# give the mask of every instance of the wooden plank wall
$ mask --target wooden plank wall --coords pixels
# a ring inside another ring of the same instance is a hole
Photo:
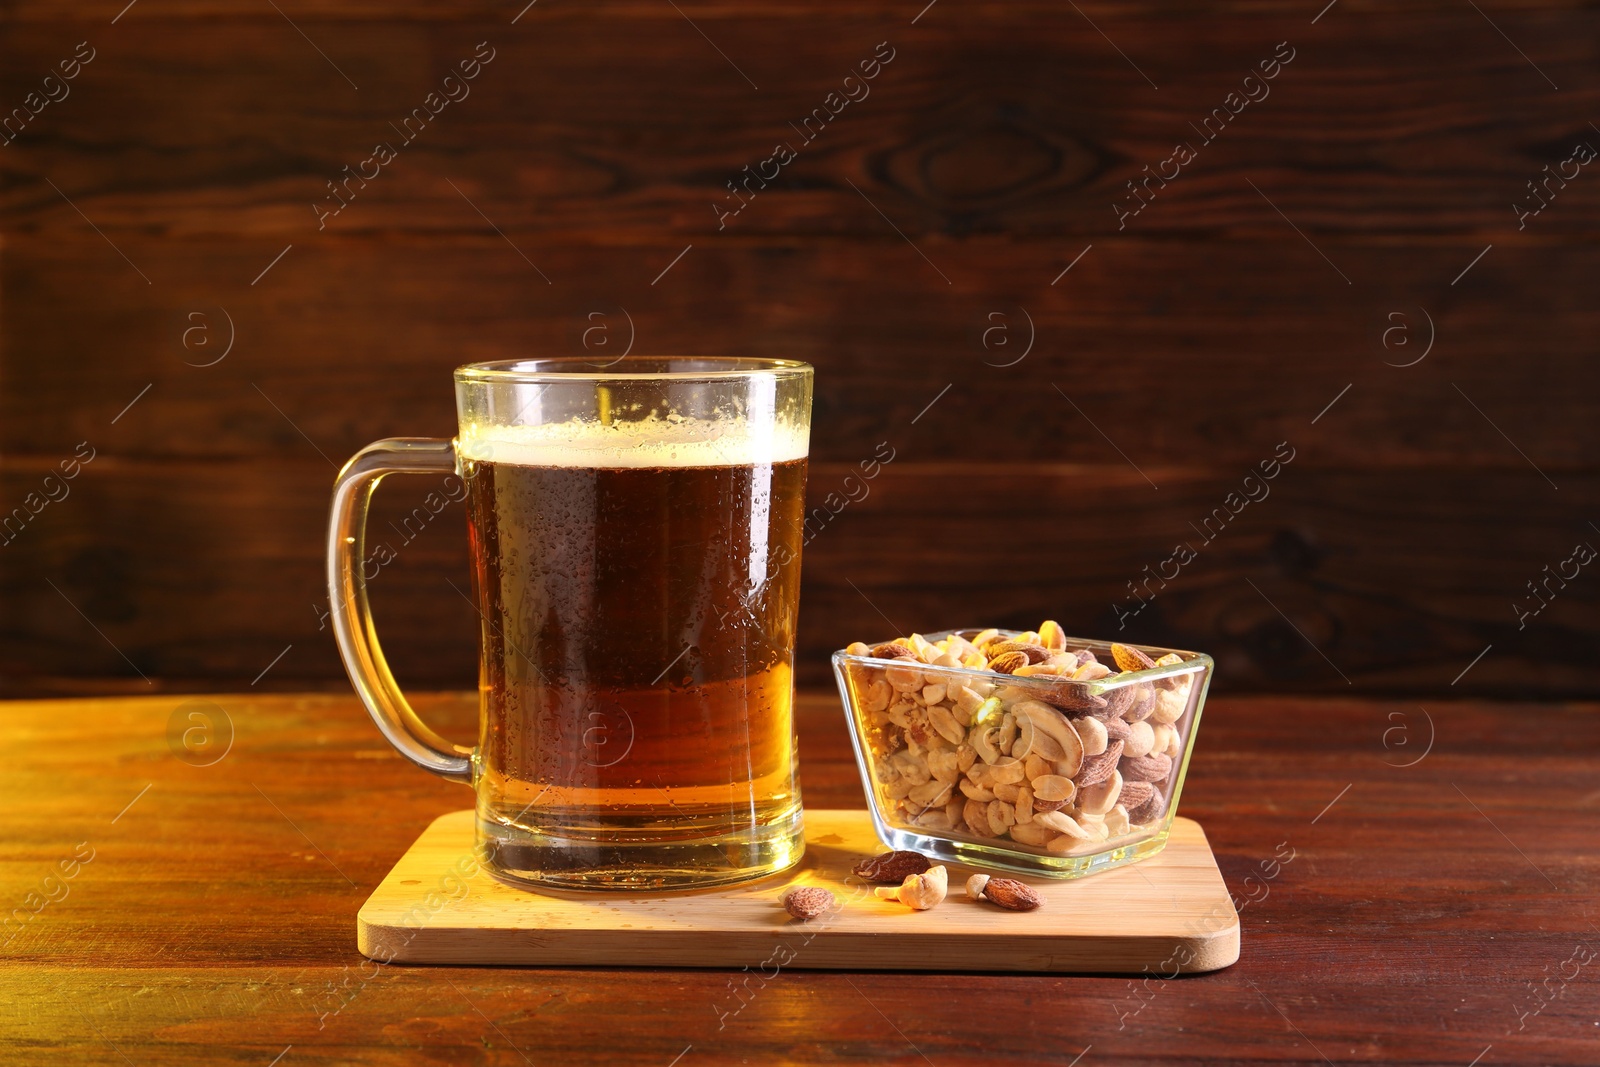
[[[1592,393],[1600,177],[1569,161],[1537,214],[1528,185],[1600,141],[1600,11],[1579,3],[1043,3],[751,3],[746,0],[224,4],[211,0],[109,0],[71,6],[14,0],[0,11],[0,108],[23,107],[0,151],[0,506],[30,510],[0,547],[0,694],[344,685],[321,609],[321,539],[334,466],[372,438],[450,433],[452,366],[506,357],[590,351],[783,355],[817,365],[813,504],[886,441],[896,459],[807,546],[800,678],[824,683],[829,649],[896,630],[1058,618],[1071,630],[1211,651],[1227,689],[1594,696],[1600,574],[1569,561],[1579,543],[1600,544],[1600,402]],[[404,682],[419,687],[472,685],[475,639],[459,507],[401,549],[373,586],[381,633]],[[327,186],[382,140],[402,147],[332,218]],[[732,217],[728,187],[782,144],[796,155]],[[445,87],[458,95],[406,144],[393,126]],[[403,516],[428,488],[385,487],[384,517]],[[841,108],[814,141],[796,131],[802,117]],[[50,478],[81,446],[95,457],[68,482]],[[1291,451],[1271,482],[1245,482],[1252,468]],[[491,57],[468,83],[443,81],[473,56]],[[875,78],[844,81],[877,54]]]

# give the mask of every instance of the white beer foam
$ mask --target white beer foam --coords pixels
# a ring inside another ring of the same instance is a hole
[[[458,439],[461,454],[467,458],[515,465],[576,468],[697,468],[770,464],[805,458],[808,454],[808,428],[766,419],[756,426],[741,418],[708,420],[652,417],[644,420],[615,422],[609,425],[594,421],[574,421],[541,425],[489,426],[474,424],[463,427]]]

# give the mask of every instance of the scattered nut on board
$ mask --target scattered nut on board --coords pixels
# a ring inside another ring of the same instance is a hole
[[[946,869],[942,865],[929,868],[925,873],[908,875],[899,887],[881,886],[875,889],[875,895],[884,899],[895,899],[916,910],[923,911],[931,909],[944,900],[947,891],[948,877]]]
[[[1037,909],[1044,904],[1043,897],[1032,887],[1014,879],[976,874],[967,879],[966,893],[971,899],[987,901],[1007,910],[1024,911]]]
[[[834,908],[837,902],[834,894],[825,888],[810,886],[792,887],[783,894],[781,901],[788,913],[801,921],[808,921]]]
[[[900,884],[908,875],[924,873],[934,864],[927,857],[914,851],[899,850],[881,854],[860,861],[853,867],[853,873],[871,881],[887,884]]]
[[[852,663],[848,672],[851,701],[870,755],[877,804],[891,822],[908,828],[975,839],[1047,854],[1088,855],[1157,832],[1167,816],[1186,740],[1193,724],[1192,704],[1201,674],[1191,672],[1147,681],[1135,673],[1185,662],[1173,652],[1156,658],[1134,647],[1112,643],[1106,664],[1089,648],[1072,647],[1060,624],[1048,619],[1036,630],[1007,637],[992,628],[967,638],[955,633],[933,643],[917,633],[873,646],[853,642],[846,651],[879,663]],[[877,882],[894,883],[925,869],[925,857],[896,851],[858,865],[856,873]]]

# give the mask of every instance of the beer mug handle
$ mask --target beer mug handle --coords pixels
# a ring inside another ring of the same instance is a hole
[[[401,754],[419,766],[450,780],[471,782],[473,750],[445,740],[419,719],[390,671],[372,623],[365,582],[361,572],[367,516],[373,491],[386,475],[400,473],[422,474],[453,473],[456,469],[455,448],[452,440],[425,438],[397,438],[378,441],[361,450],[340,470],[335,482],[327,545],[327,578],[334,635],[351,683],[383,735]]]

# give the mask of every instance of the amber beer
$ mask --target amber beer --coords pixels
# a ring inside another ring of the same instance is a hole
[[[476,597],[482,618],[482,723],[476,768],[480,833],[501,875],[543,884],[657,886],[725,881],[786,864],[779,852],[793,850],[800,816],[792,716],[792,677],[806,470],[805,446],[723,433],[711,441],[685,436],[681,427],[641,424],[638,428],[584,425],[501,428],[463,448]]]
[[[805,849],[792,724],[792,676],[813,368],[775,357],[626,356],[601,363],[572,356],[473,363],[453,372],[459,431],[455,439],[394,438],[373,442],[352,457],[336,477],[325,546],[331,626],[353,688],[385,739],[416,766],[475,790],[475,853],[490,876],[524,888],[655,890],[723,885],[770,875],[796,865]],[[481,618],[479,739],[467,747],[430,729],[401,691],[381,647],[361,567],[370,502],[381,481],[390,476],[454,473],[465,479],[476,607]]]

